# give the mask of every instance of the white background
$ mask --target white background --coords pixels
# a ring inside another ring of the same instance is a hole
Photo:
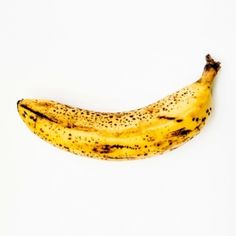
[[[235,186],[236,174],[235,149],[236,63],[236,6],[234,0],[162,1],[101,0],[97,1],[45,0],[1,0],[0,5],[0,124],[1,128],[0,143],[0,235],[5,236],[79,236],[127,236],[131,235],[166,236],[236,236],[235,219]],[[17,114],[16,101],[22,98],[48,98],[79,107],[100,111],[122,111],[141,107],[157,100],[198,79],[205,63],[204,56],[210,52],[214,58],[222,62],[222,68],[216,80],[214,92],[214,111],[212,117],[200,135],[177,150],[161,156],[139,161],[119,162],[100,161],[74,155],[55,148],[41,140],[28,130]]]

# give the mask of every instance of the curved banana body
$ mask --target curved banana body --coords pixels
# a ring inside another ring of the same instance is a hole
[[[194,83],[150,105],[143,108],[127,112],[109,113],[91,111],[72,107],[53,101],[47,100],[25,99],[18,101],[17,105],[18,111],[22,119],[29,128],[37,135],[43,139],[56,146],[76,154],[88,156],[103,159],[114,159],[118,160],[131,159],[140,159],[149,156],[160,154],[168,150],[172,150],[194,137],[201,130],[210,114],[212,109],[211,105],[212,95],[212,84],[215,76],[220,68],[220,63],[214,61],[208,54],[206,58],[207,61],[201,78]]]

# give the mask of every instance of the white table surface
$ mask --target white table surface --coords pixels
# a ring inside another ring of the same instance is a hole
[[[0,127],[1,134],[0,177],[1,192],[0,197],[0,236],[79,236],[142,236],[232,236],[236,235],[235,220],[235,200],[236,164],[235,160],[236,132],[236,4],[234,0],[162,1],[139,1],[125,0],[115,1],[29,0],[9,0],[0,2]],[[145,106],[193,82],[201,75],[207,52],[222,63],[222,68],[215,82],[214,95],[214,111],[207,125],[198,136],[180,148],[160,156],[140,161],[120,162],[106,162],[73,155],[49,145],[30,132],[18,116],[15,102],[22,98],[48,98],[79,107],[100,111],[122,111]]]

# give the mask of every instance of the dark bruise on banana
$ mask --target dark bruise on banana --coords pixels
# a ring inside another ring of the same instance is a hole
[[[161,154],[166,151],[175,149],[182,144],[191,139],[200,132],[211,112],[212,88],[213,81],[220,67],[220,63],[215,61],[207,54],[206,59],[207,62],[201,77],[194,83],[146,107],[126,112],[109,113],[92,111],[71,107],[54,101],[33,99],[25,99],[18,101],[17,105],[18,111],[22,119],[30,129],[37,135],[48,142],[56,146],[76,154],[103,159],[118,160],[139,159],[154,155]]]

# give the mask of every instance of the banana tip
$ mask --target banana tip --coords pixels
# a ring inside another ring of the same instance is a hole
[[[21,99],[17,101],[17,109],[19,112],[19,106],[23,103],[21,102],[25,99]]]
[[[20,102],[24,99],[21,99],[17,101],[17,106],[19,106]]]

